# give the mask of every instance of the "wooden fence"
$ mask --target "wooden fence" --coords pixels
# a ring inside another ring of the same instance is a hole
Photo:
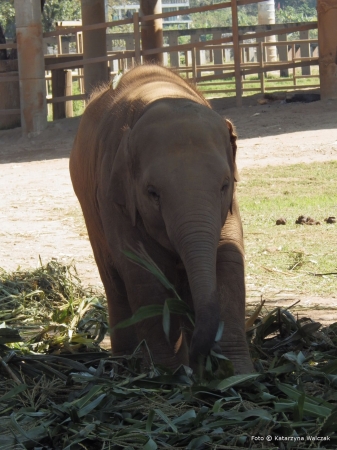
[[[265,73],[279,71],[284,75],[292,69],[293,81],[293,88],[297,88],[297,79],[303,76],[311,77],[310,71],[303,71],[313,65],[318,65],[317,40],[308,39],[309,30],[317,29],[317,22],[243,27],[238,26],[237,6],[256,3],[262,0],[233,0],[226,2],[182,10],[184,14],[190,14],[226,8],[231,8],[232,16],[232,27],[194,30],[178,30],[164,31],[164,36],[169,43],[163,47],[144,51],[141,46],[140,31],[141,23],[158,18],[165,18],[180,15],[182,11],[173,11],[155,15],[140,17],[138,13],[134,13],[133,18],[84,26],[62,27],[52,32],[44,33],[44,41],[52,40],[57,43],[58,55],[45,55],[46,79],[49,87],[52,79],[52,88],[47,98],[47,102],[53,104],[54,119],[64,115],[65,102],[85,99],[82,80],[84,65],[107,61],[112,76],[135,64],[141,63],[143,56],[164,53],[170,66],[204,88],[211,82],[222,83],[225,89],[215,91],[218,93],[235,92],[238,107],[242,104],[242,96],[244,92],[263,92],[269,89]],[[107,33],[107,56],[83,59],[81,32],[90,30],[109,29],[128,24],[133,25],[133,33]],[[69,79],[69,68],[79,81],[81,95],[72,95]],[[271,45],[278,48],[279,61],[267,61],[265,54],[266,47]],[[244,87],[247,83],[247,75],[259,74],[258,86],[253,88]],[[63,44],[68,41],[76,44],[76,53],[64,54]],[[113,50],[112,41],[120,39],[126,42],[125,50]],[[0,81],[18,81],[18,74],[0,74]],[[294,41],[287,41],[287,34],[300,32],[302,39]],[[178,44],[179,36],[190,34],[190,43]],[[274,43],[264,42],[265,38],[274,35],[278,36],[278,41]],[[16,110],[0,110],[0,114],[18,114]],[[16,44],[2,44],[0,48],[16,48]],[[202,52],[209,55],[209,62],[202,61]],[[302,75],[296,74],[296,68],[302,68]],[[228,83],[235,84],[235,88],[225,88]],[[248,57],[253,50],[254,58]],[[54,106],[60,104],[61,108]]]

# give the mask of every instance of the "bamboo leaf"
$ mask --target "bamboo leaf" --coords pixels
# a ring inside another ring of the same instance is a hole
[[[324,423],[320,431],[321,435],[325,435],[332,432],[336,433],[337,427],[337,408],[334,408],[324,422]]]
[[[106,396],[106,394],[102,394],[85,406],[81,408],[78,412],[78,417],[83,417],[89,414],[92,410],[96,408]]]
[[[235,375],[228,378],[219,382],[218,381],[214,381],[209,384],[209,388],[217,390],[223,392],[228,389],[241,383],[249,381],[254,379],[258,377],[260,375],[258,374],[247,374],[245,375]]]
[[[177,428],[171,420],[159,409],[154,409],[155,413],[160,417],[167,423],[174,433],[178,433],[178,429]]]
[[[152,409],[149,413],[146,424],[146,432],[150,433],[152,428],[153,420],[155,415],[155,411],[153,410]]]
[[[126,250],[124,253],[128,258],[147,270],[155,276],[163,285],[167,289],[172,291],[179,297],[174,287],[167,279],[163,273],[149,256],[150,255],[144,254],[145,250],[142,251],[141,256],[135,254],[135,253]]]
[[[0,398],[0,401],[1,403],[14,398],[19,394],[27,389],[29,387],[25,384],[20,384],[12,389]]]
[[[196,415],[195,410],[191,410],[187,411],[183,414],[180,417],[176,418],[172,421],[175,425],[185,423],[189,423],[196,418]]]
[[[189,444],[186,448],[186,450],[197,450],[203,448],[204,444],[207,444],[212,442],[211,438],[208,436],[203,436],[201,437],[195,438],[191,440]]]
[[[223,334],[224,326],[224,322],[222,321],[220,321],[219,324],[215,339],[215,342],[219,342],[221,339]]]
[[[143,450],[156,450],[158,447],[154,440],[150,438],[147,442],[143,447]]]
[[[121,322],[114,327],[114,329],[119,329],[128,327],[144,320],[150,318],[163,314],[163,306],[159,305],[147,305],[149,306],[144,306],[139,308],[135,314],[134,313],[132,317]]]
[[[170,324],[170,312],[167,301],[165,301],[163,309],[163,316],[162,320],[164,333],[167,340],[169,343]]]

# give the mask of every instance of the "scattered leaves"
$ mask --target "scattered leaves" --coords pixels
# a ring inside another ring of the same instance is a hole
[[[170,448],[193,449],[222,448],[232,449],[247,448],[286,449],[325,448],[331,450],[337,447],[337,323],[325,328],[307,318],[298,320],[286,309],[276,308],[253,319],[247,334],[257,373],[225,376],[221,371],[207,373],[207,379],[196,380],[189,369],[182,366],[175,373],[153,366],[147,374],[140,371],[140,353],[125,357],[114,357],[97,346],[105,317],[102,299],[94,295],[93,290],[84,290],[69,268],[53,262],[33,272],[18,271],[13,274],[2,273],[0,281],[0,314],[5,325],[0,330],[20,329],[4,334],[13,337],[13,344],[7,341],[0,344],[1,359],[14,375],[16,381],[0,363],[0,441],[2,450],[18,448],[71,449],[149,449]],[[82,335],[81,346],[74,351],[73,336]],[[323,436],[326,441],[308,442],[308,436]],[[276,441],[281,436],[298,438],[290,443]],[[255,441],[252,436],[264,438]],[[168,300],[167,311],[172,309]],[[23,341],[17,343],[18,335]]]

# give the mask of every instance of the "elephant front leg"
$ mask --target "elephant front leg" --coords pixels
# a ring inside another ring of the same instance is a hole
[[[108,311],[112,352],[114,356],[120,356],[132,354],[136,348],[138,343],[135,328],[134,326],[120,329],[115,329],[115,326],[120,322],[128,319],[132,316],[132,312],[129,306],[126,290],[124,284],[117,271],[113,267],[109,266],[109,270],[107,274],[103,274],[102,278],[107,297],[108,307]]]
[[[245,293],[244,272],[243,259],[242,255],[233,248],[231,243],[224,246],[218,257],[217,270],[218,289],[219,295],[221,320],[224,322],[224,330],[223,335],[219,343],[222,353],[232,361],[236,373],[249,373],[254,371],[252,362],[249,353],[245,330]]]
[[[224,330],[221,341],[219,342],[222,353],[232,361],[236,373],[247,373],[255,371],[250,357],[246,338],[245,325],[245,305],[246,295],[244,273],[244,261],[242,249],[239,243],[235,243],[235,241],[223,240],[218,249],[217,264],[217,281],[220,305],[220,313],[221,319],[224,323]]]
[[[170,335],[168,341],[163,328],[163,319],[161,315],[144,320],[135,325],[137,336],[139,342],[146,341],[148,347],[154,362],[174,370],[182,364],[188,365],[188,352],[186,343],[181,331],[180,318],[171,313],[170,318]],[[124,266],[123,273],[123,277],[126,288],[129,304],[133,314],[141,307],[155,304],[164,306],[165,300],[170,298],[170,294],[158,280],[157,278],[145,269],[134,264],[128,261]]]
[[[238,206],[234,195],[232,214],[229,212],[225,225],[222,230],[217,256],[217,286],[219,295],[221,320],[224,322],[224,331],[220,344],[223,354],[233,362],[236,373],[249,373],[255,371],[250,357],[245,330],[245,292],[244,255],[242,229]]]

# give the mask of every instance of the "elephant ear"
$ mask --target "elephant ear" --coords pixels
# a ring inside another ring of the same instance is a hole
[[[236,163],[236,159],[237,145],[236,140],[237,142],[237,136],[235,128],[233,124],[230,120],[226,119],[225,119],[227,127],[230,133],[230,141],[232,149],[233,158],[234,170],[234,179],[237,183],[239,181],[239,177],[237,168]]]
[[[109,192],[109,198],[114,202],[126,209],[131,219],[133,227],[136,223],[136,206],[133,185],[131,178],[131,171],[129,149],[129,138],[131,131],[128,126],[123,132],[122,138],[118,148],[112,165],[112,169],[109,178],[109,182],[107,188]]]

